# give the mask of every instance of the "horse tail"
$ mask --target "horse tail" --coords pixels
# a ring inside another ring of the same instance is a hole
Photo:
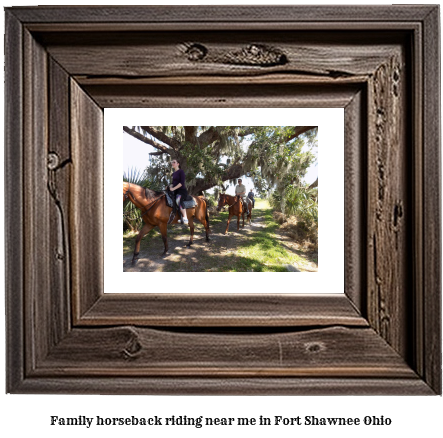
[[[203,196],[200,195],[199,198],[204,202],[205,210],[205,218],[207,225],[208,229],[208,233],[210,233],[209,222],[208,205],[208,199]]]
[[[208,224],[208,228],[209,226],[209,220],[208,207],[206,203],[206,205],[205,218]]]

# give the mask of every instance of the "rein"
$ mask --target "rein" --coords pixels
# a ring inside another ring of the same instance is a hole
[[[129,197],[128,193],[130,193],[130,184],[128,181],[128,188],[126,192],[125,191],[124,195],[126,201]]]
[[[143,217],[157,202],[165,196],[166,195],[162,195],[154,201],[145,212],[143,212],[141,216]]]
[[[236,204],[239,200],[237,197],[234,197],[235,200],[233,204],[229,205],[229,203],[225,204],[220,208],[223,209],[226,211],[225,207],[228,206],[226,207],[230,208]],[[227,203],[227,198],[225,198],[225,199]]]

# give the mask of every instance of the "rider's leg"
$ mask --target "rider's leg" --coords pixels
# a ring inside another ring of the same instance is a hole
[[[243,203],[246,214],[249,214],[248,205],[248,203],[246,197],[243,197]]]
[[[187,223],[188,223],[187,215],[186,210],[187,209],[182,209],[180,206],[180,210],[182,214],[184,222]]]
[[[183,209],[180,204],[181,196],[182,195],[177,195],[176,198],[177,205],[178,205],[182,214],[183,219],[184,223],[188,223],[187,215],[186,210],[187,209]]]

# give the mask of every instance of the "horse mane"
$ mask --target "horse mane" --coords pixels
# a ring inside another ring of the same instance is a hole
[[[163,195],[164,193],[161,191],[154,191],[150,189],[146,188],[145,191],[146,198],[149,199],[158,198],[158,197]]]
[[[140,194],[144,195],[148,200],[155,199],[165,194],[161,191],[154,191],[148,188],[145,188],[139,185],[132,183],[127,182],[125,183],[129,184],[129,190],[131,187],[135,187],[139,190]]]

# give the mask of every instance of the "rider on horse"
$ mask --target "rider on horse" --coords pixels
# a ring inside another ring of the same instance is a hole
[[[175,192],[176,198],[176,202],[179,207],[182,214],[184,224],[188,225],[187,213],[183,203],[186,199],[188,195],[187,190],[185,184],[185,175],[184,171],[180,167],[179,163],[175,158],[170,162],[174,170],[172,177],[172,183],[169,187],[172,192]]]
[[[255,203],[254,194],[252,190],[252,188],[248,194],[248,198],[251,199],[253,206],[254,209],[255,207]]]
[[[242,183],[242,179],[238,179],[238,184],[235,188],[235,193],[242,201],[245,211],[247,215],[249,214],[247,198],[246,197],[246,188]]]

